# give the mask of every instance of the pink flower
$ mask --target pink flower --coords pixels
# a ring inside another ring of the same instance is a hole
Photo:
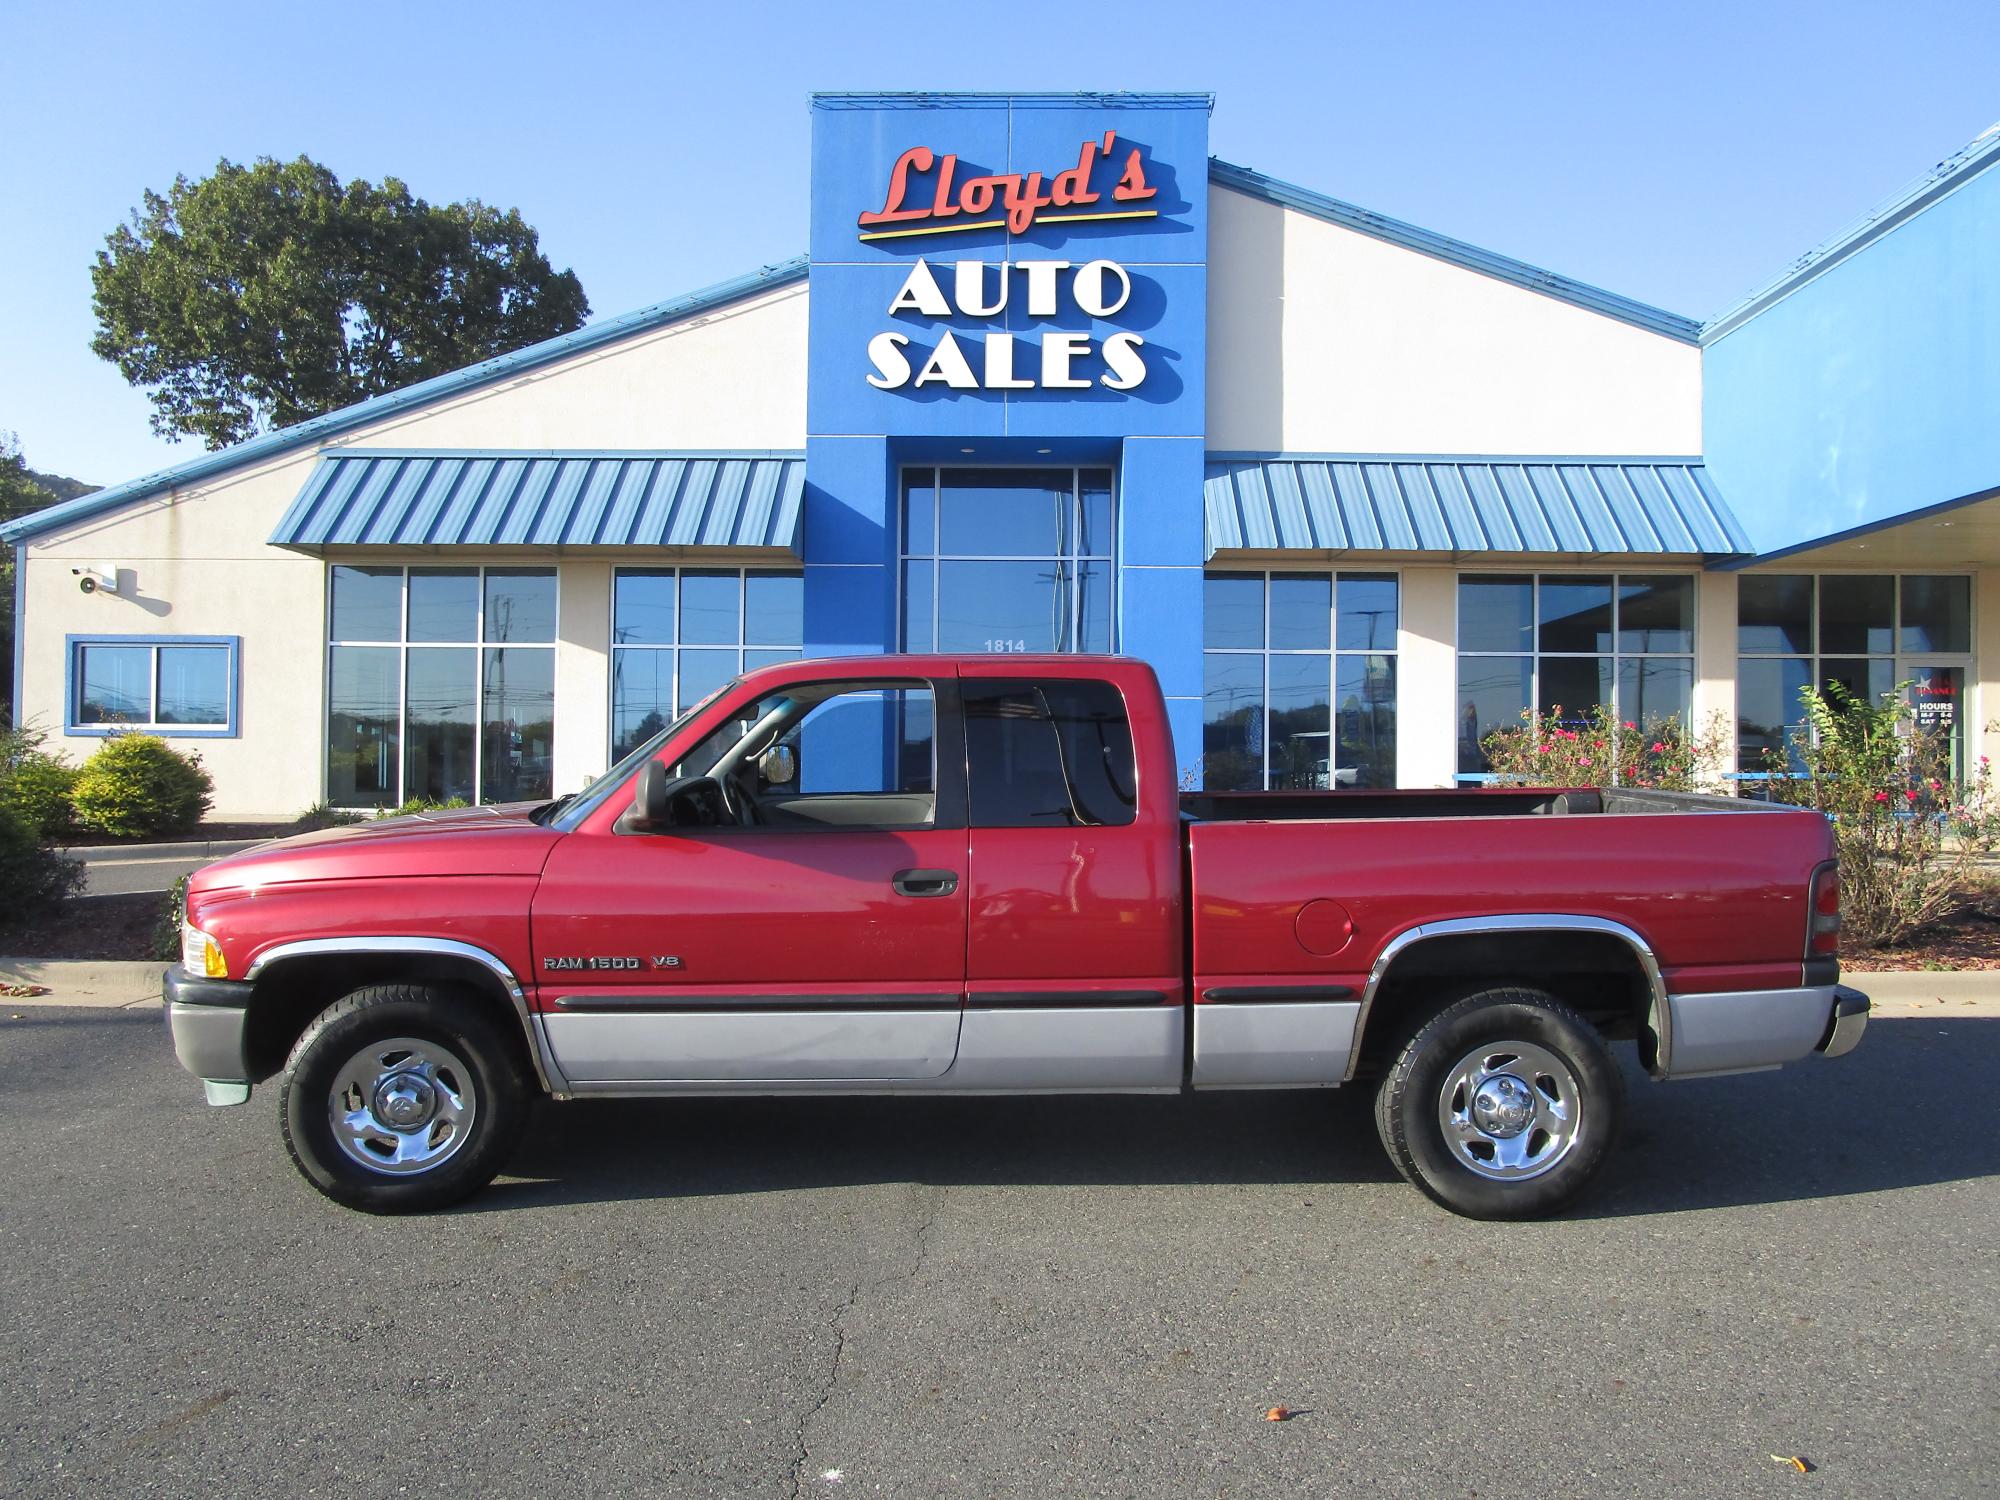
[[[1626,721],[1621,725],[1624,730],[1630,731],[1636,729],[1636,724],[1631,721]]]
[[[1649,752],[1655,754],[1664,753],[1666,748],[1662,741],[1655,741],[1649,747]]]
[[[1874,800],[1878,803],[1886,803],[1890,801],[1890,795],[1885,791],[1879,791],[1874,794]]]
[[[1593,761],[1588,757],[1582,757],[1579,762],[1580,766],[1585,767],[1590,767]]]
[[[1541,744],[1536,747],[1538,754],[1545,755],[1550,753],[1551,747],[1546,744]]]
[[[1914,789],[1908,789],[1905,793],[1906,799],[1913,803],[1917,801],[1919,797],[1919,793]]]

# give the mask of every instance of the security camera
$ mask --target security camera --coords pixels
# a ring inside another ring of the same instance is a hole
[[[80,591],[86,594],[98,592],[116,593],[118,588],[118,574],[115,564],[100,564],[93,566],[75,566],[70,569],[72,575],[77,576]]]

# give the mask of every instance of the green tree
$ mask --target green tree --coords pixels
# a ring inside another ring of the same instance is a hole
[[[136,386],[150,387],[153,431],[165,436],[198,435],[213,449],[580,328],[590,309],[576,274],[552,269],[533,228],[514,210],[499,211],[475,200],[438,206],[416,197],[398,180],[341,182],[330,170],[302,156],[291,163],[262,158],[246,168],[224,159],[205,180],[178,178],[165,196],[147,191],[143,208],[110,234],[91,272],[98,330],[91,347]]]
[[[0,431],[0,523],[56,503],[57,497],[42,487],[28,469],[15,434]],[[0,546],[0,725],[11,723],[15,707],[12,702],[14,642],[17,625],[15,618],[15,549],[11,546]]]

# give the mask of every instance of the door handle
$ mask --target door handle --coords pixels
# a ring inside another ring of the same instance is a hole
[[[959,877],[955,871],[939,869],[907,869],[897,872],[892,879],[892,888],[899,894],[912,897],[935,897],[952,895],[958,887]]]

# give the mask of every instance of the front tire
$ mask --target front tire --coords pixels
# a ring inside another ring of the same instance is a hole
[[[476,1004],[451,991],[414,984],[358,989],[320,1014],[295,1044],[280,1081],[280,1116],[287,1150],[301,1173],[319,1192],[349,1207],[377,1214],[424,1212],[451,1205],[483,1186],[502,1169],[518,1141],[533,1094],[518,1042]]]
[[[1553,1215],[1572,1204],[1606,1162],[1621,1127],[1624,1081],[1604,1040],[1581,1015],[1540,990],[1498,987],[1462,999],[1433,1017],[1407,1044],[1376,1093],[1376,1121],[1383,1145],[1400,1173],[1436,1202],[1458,1214],[1481,1219],[1520,1219]]]

